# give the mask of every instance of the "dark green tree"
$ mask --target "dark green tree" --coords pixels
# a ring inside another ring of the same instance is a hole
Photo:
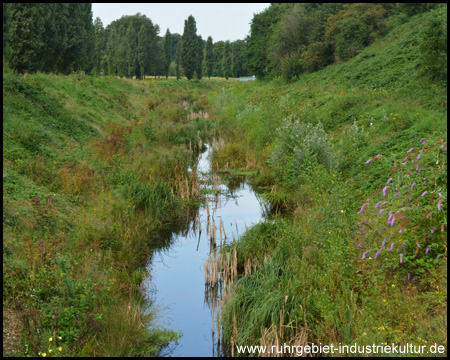
[[[224,76],[223,71],[223,64],[224,50],[225,42],[223,41],[219,41],[215,43],[214,42],[213,47],[214,63],[213,76],[218,77],[222,77]]]
[[[96,74],[100,74],[102,66],[101,67],[101,62],[105,52],[105,35],[102,20],[98,17],[94,20],[95,40],[95,46],[94,67],[94,71]]]
[[[126,32],[126,36],[125,40],[126,44],[126,54],[127,70],[127,75],[132,78],[134,76],[141,78],[137,72],[138,68],[137,37],[136,33],[133,26],[129,26]]]
[[[226,41],[224,47],[223,62],[223,66],[224,76],[228,81],[228,79],[231,75],[231,46],[229,41]]]
[[[40,70],[42,66],[42,52],[44,47],[43,36],[45,26],[44,21],[44,11],[43,7],[35,3],[15,3],[9,5],[11,8],[11,17],[9,42],[10,46],[10,54],[9,58],[11,67],[20,72],[27,70],[32,71]]]
[[[147,33],[145,25],[141,25],[141,28],[138,34],[138,44],[137,53],[139,68],[140,75],[142,79],[145,79],[146,69],[147,60],[148,56],[147,51]]]
[[[165,69],[164,67],[166,79],[168,78],[169,74],[169,69],[171,61],[171,55],[172,37],[170,32],[168,28],[165,35],[164,51],[165,49]]]
[[[206,74],[209,78],[212,76],[214,67],[214,60],[213,45],[213,41],[211,36],[209,36],[206,43],[205,53],[206,69]]]
[[[176,64],[175,73],[176,71],[176,77],[178,81],[181,77],[181,71],[182,47],[182,40],[180,40],[177,45],[176,56],[175,62]]]
[[[182,38],[183,44],[182,48],[181,61],[185,76],[190,80],[193,76],[197,68],[198,54],[197,55],[198,47],[198,43],[196,23],[194,18],[191,14],[185,22],[184,31]]]
[[[201,80],[203,73],[203,61],[204,57],[203,42],[202,38],[199,34],[196,43],[196,67],[195,71],[197,75],[197,79]]]

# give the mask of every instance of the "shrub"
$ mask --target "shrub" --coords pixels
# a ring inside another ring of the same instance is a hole
[[[302,166],[306,159],[312,156],[316,157],[319,164],[323,164],[329,172],[334,166],[333,149],[328,137],[320,122],[315,126],[308,123],[301,122],[296,115],[292,115],[285,119],[283,124],[277,131],[277,135],[274,142],[274,149],[272,155],[272,164],[280,176],[289,184],[295,183],[301,171]]]

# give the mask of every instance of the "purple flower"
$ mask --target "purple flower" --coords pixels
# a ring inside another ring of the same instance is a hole
[[[425,180],[424,179],[423,185],[425,185],[427,181]]]
[[[392,216],[393,218],[393,213],[391,213],[388,218],[387,223],[388,225],[390,223]]]
[[[365,227],[364,227],[358,230],[362,231],[366,229]]]
[[[426,191],[422,193],[421,197],[423,197],[429,192],[427,191]]]
[[[440,148],[444,150],[445,151],[446,150],[444,146],[445,145],[440,145]]]
[[[412,152],[415,148],[416,147],[414,147],[410,149],[405,153],[409,153]]]
[[[403,262],[403,256],[405,255],[401,254],[400,255],[400,264],[404,263]]]
[[[379,214],[381,214],[386,210],[384,209],[380,209],[379,212]]]
[[[381,204],[381,201],[379,201],[375,206],[374,208],[376,208],[380,205],[378,204]]]
[[[441,212],[441,206],[442,200],[440,199],[437,206],[439,212],[440,210]]]
[[[373,159],[372,158],[368,160],[363,164],[367,164],[370,163]]]
[[[438,193],[439,197],[443,198],[441,197],[443,197],[441,193]]]
[[[393,180],[392,176],[391,178],[389,178],[386,184],[387,185]]]
[[[363,269],[359,269],[355,272],[358,273]]]
[[[386,195],[387,190],[391,187],[389,186],[385,186],[383,189],[383,197],[387,196]]]
[[[368,252],[370,250],[366,250],[363,254],[361,260],[364,260],[365,256]]]
[[[420,152],[416,158],[416,160],[419,160],[421,156]]]
[[[413,183],[411,186],[411,191],[413,189],[416,183]]]
[[[433,228],[432,230],[431,228],[431,234],[435,233],[434,232]]]
[[[358,247],[362,248],[362,244],[361,243],[357,245]]]
[[[366,204],[363,204],[359,212],[358,213],[358,214],[362,213],[365,208],[368,204],[369,203],[364,203]]]
[[[421,142],[422,142],[426,140],[426,138],[423,138],[418,141]]]
[[[425,252],[425,254],[428,254],[429,250],[429,248],[427,248]]]
[[[390,248],[389,247],[388,251],[392,251],[393,249],[394,243],[391,243]]]

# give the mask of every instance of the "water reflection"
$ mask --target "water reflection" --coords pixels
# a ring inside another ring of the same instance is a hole
[[[162,326],[184,333],[177,344],[164,351],[163,356],[217,356],[219,347],[217,323],[218,315],[211,306],[210,294],[205,294],[204,264],[213,249],[238,237],[249,227],[262,220],[261,200],[254,193],[243,177],[227,180],[227,185],[221,184],[221,179],[211,172],[210,160],[211,150],[209,146],[207,151],[201,155],[197,166],[198,174],[203,178],[199,189],[205,193],[208,200],[197,209],[190,209],[183,224],[173,224],[173,228],[161,237],[148,266],[151,277],[145,281],[144,285],[151,299],[163,309],[160,322]]]

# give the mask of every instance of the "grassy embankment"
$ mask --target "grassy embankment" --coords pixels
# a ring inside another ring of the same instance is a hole
[[[218,80],[194,82],[161,79],[140,81],[103,77],[58,76],[41,74],[17,75],[4,65],[3,79],[3,275],[4,355],[47,356],[130,356],[154,354],[179,335],[158,327],[157,312],[140,290],[141,282],[147,274],[144,266],[158,233],[182,216],[191,202],[199,199],[198,186],[195,173],[188,174],[187,169],[201,140],[213,131],[213,124],[203,115],[214,106],[216,89],[226,84]]]
[[[302,76],[298,82],[289,85],[282,82],[260,83],[238,83],[219,95],[215,112],[225,145],[213,157],[220,168],[250,169],[258,173],[251,179],[270,201],[273,211],[284,215],[252,227],[239,241],[221,250],[224,261],[227,253],[236,254],[238,278],[227,289],[222,301],[222,325],[225,339],[231,345],[305,345],[309,343],[360,345],[384,344],[447,345],[447,176],[447,103],[446,84],[433,84],[421,75],[420,55],[417,45],[430,14],[420,15],[400,27],[391,22],[391,33],[348,62],[331,66],[317,73]]]

